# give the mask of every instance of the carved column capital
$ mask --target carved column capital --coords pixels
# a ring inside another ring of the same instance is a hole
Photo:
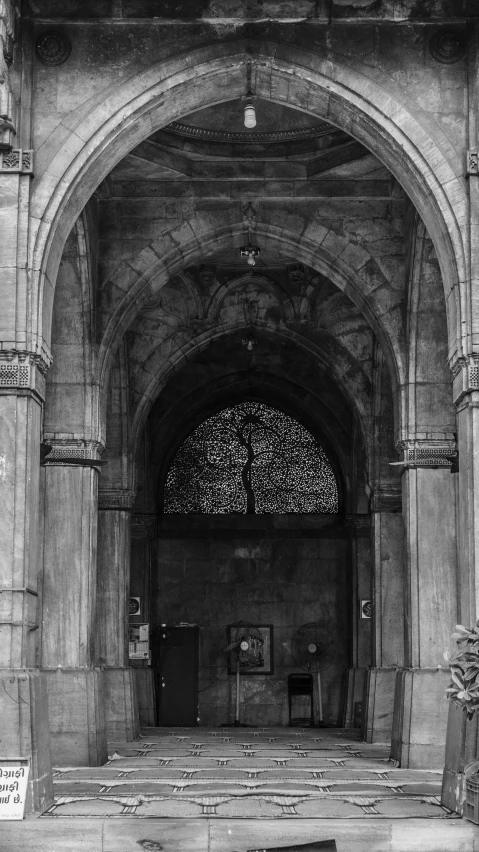
[[[406,469],[429,468],[450,468],[456,455],[457,450],[455,441],[446,439],[409,439],[400,442],[396,445],[398,450],[403,456],[401,461],[389,464],[399,467],[401,471]]]
[[[94,467],[100,467],[103,463],[100,458],[104,447],[100,442],[91,440],[51,437],[46,433],[44,440],[47,447],[43,463],[45,466],[62,465],[74,465]]]
[[[467,357],[461,357],[452,365],[451,369],[453,377],[453,402],[457,405],[466,394],[479,390],[479,354],[474,354]]]
[[[135,500],[135,492],[131,490],[121,489],[99,489],[98,496],[98,510],[132,511]]]
[[[157,519],[155,514],[142,513],[140,514],[133,514],[131,521],[131,534],[132,538],[137,539],[151,538],[155,537],[157,529]]]
[[[45,398],[45,375],[49,365],[41,356],[26,351],[6,350],[0,350],[0,394],[31,392],[43,402]]]

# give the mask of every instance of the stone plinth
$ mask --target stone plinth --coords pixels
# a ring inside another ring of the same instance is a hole
[[[50,740],[48,721],[48,703],[45,679],[38,670],[23,670],[4,671],[0,673],[0,690],[2,697],[2,710],[0,728],[0,756],[8,758],[30,758],[30,773],[26,809],[26,813],[47,807],[53,800],[53,789],[51,769]]]
[[[446,689],[450,680],[449,670],[427,669],[411,669],[397,672],[396,681],[391,756],[403,768],[419,769],[423,768],[440,769],[444,767],[448,703],[446,696]]]
[[[105,679],[105,712],[108,740],[131,740],[139,735],[138,701],[136,695],[136,681],[133,673],[128,667],[128,601],[130,570],[130,509],[134,500],[134,492],[109,490],[99,492],[98,535],[97,609],[95,644],[97,661],[104,667]]]
[[[363,705],[362,736],[367,743],[380,743],[389,742],[391,738],[393,719],[396,673],[397,668],[372,668],[368,670],[365,681]]]
[[[136,666],[133,670],[135,677],[138,701],[139,719],[142,726],[151,727],[157,725],[154,677],[154,673],[151,667]]]
[[[96,766],[105,763],[107,759],[107,746],[105,716],[105,700],[103,678],[103,672],[99,669],[65,669],[59,668],[55,670],[44,670],[48,688],[49,714],[52,760],[53,765]]]
[[[105,667],[103,671],[104,681],[106,728],[108,742],[113,741],[128,741],[136,739],[140,735],[138,704],[135,673],[130,667],[117,668]]]
[[[446,753],[441,800],[443,805],[458,813],[462,813],[465,792],[464,779],[464,770],[467,765],[477,760],[479,752],[479,718],[477,713],[471,720],[468,720],[465,711],[460,707],[450,701],[449,708],[446,744]]]

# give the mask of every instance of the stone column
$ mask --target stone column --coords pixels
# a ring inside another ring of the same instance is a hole
[[[455,478],[451,473],[451,465],[447,458],[456,451],[453,441],[403,441],[404,465],[402,477],[403,491],[403,508],[406,530],[406,648],[405,669],[397,673],[393,726],[392,755],[404,768],[442,768],[444,764],[448,705],[445,694],[450,677],[443,654],[450,646],[451,625],[455,625],[457,614],[456,524],[455,515]]]
[[[126,741],[139,737],[139,721],[135,674],[129,666],[128,651],[128,607],[130,576],[130,543],[131,511],[136,496],[132,491],[108,489],[99,491],[98,514],[98,557],[96,650],[97,662],[103,667],[105,684],[105,710],[108,741]]]
[[[95,622],[96,590],[97,511],[98,466],[101,447],[95,442],[64,440],[49,441],[54,447],[45,460],[44,483],[44,550],[42,652],[42,669],[47,677],[53,762],[62,765],[100,765],[107,760],[107,749],[104,704],[103,672],[94,666],[93,647],[93,630]]]
[[[155,539],[157,535],[156,514],[144,513],[132,514],[131,527],[132,546],[131,551],[131,566],[130,595],[141,597],[142,605],[142,616],[134,621],[149,622],[151,627],[154,620],[151,604],[152,585],[151,570],[157,570],[156,565],[153,561],[155,553]],[[136,678],[140,723],[146,726],[156,726],[157,720],[154,675],[152,668],[146,661],[137,660],[132,662]]]
[[[38,581],[40,433],[44,390],[43,363],[31,355],[3,349],[0,353],[0,662],[0,749],[2,757],[21,757],[30,759],[30,774],[27,810],[32,811],[47,806],[53,799],[46,686],[38,668],[36,649],[38,637]]]
[[[371,525],[373,560],[373,664],[367,674],[364,704],[364,722],[362,734],[367,743],[391,742],[396,675],[397,670],[404,662],[404,529],[401,494],[396,491],[386,491],[377,489],[371,497]]]
[[[456,621],[471,627],[479,617],[479,489],[476,485],[479,481],[479,356],[464,359],[454,368],[454,399],[457,409],[459,472],[453,477],[457,480],[458,536],[458,616],[451,625],[450,634]],[[449,709],[446,756],[443,780],[442,802],[446,806],[461,813],[464,797],[464,769],[467,764],[479,758],[479,719],[467,720],[465,713],[452,703]],[[454,642],[450,638],[449,643],[451,650],[455,650]]]
[[[356,716],[356,708],[361,705],[361,714],[364,714],[363,695],[366,675],[371,662],[371,620],[361,618],[360,605],[361,600],[371,598],[371,549],[370,532],[371,520],[369,515],[349,515],[347,519],[350,530],[350,542],[352,609],[352,665],[348,671],[344,720],[343,724],[346,728],[355,727],[357,723]]]

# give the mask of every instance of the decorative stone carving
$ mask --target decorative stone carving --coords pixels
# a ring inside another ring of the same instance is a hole
[[[248,228],[252,230],[255,228],[257,220],[257,211],[253,205],[251,201],[250,201],[243,207],[242,212],[243,218]]]
[[[335,130],[329,123],[323,121],[307,127],[273,131],[226,131],[206,128],[196,127],[178,122],[173,122],[165,127],[164,130],[182,136],[212,142],[229,142],[235,144],[249,142],[278,142],[312,138],[331,133]]]
[[[468,150],[466,155],[467,159],[466,164],[466,176],[475,175],[479,175],[479,152],[476,148],[475,150]]]
[[[379,512],[396,513],[402,511],[402,495],[400,491],[388,491],[380,489],[375,490],[370,499],[370,508],[371,512]]]
[[[72,46],[70,41],[64,33],[56,31],[48,31],[39,36],[36,43],[36,53],[39,60],[46,66],[57,66],[62,64],[67,61],[71,53]]]
[[[100,442],[81,439],[62,439],[51,437],[48,433],[44,437],[46,443],[53,447],[44,461],[46,466],[55,465],[74,464],[95,467],[105,464],[99,459],[104,448]]]
[[[439,29],[430,37],[429,46],[430,53],[434,60],[442,64],[454,64],[459,61],[464,57],[466,50],[466,39],[464,33],[458,30]]]
[[[475,391],[479,391],[479,355],[473,355],[468,358],[460,358],[452,368],[453,378],[453,401],[457,404],[467,394]]]
[[[210,287],[214,284],[216,276],[216,266],[211,264],[202,264],[199,268],[199,277],[203,284],[206,288]]]
[[[33,175],[33,150],[11,149],[2,151],[0,158],[0,172],[5,173],[19,173]],[[1,118],[0,116],[0,133],[1,131]]]
[[[305,277],[305,273],[304,266],[300,263],[296,263],[292,264],[289,264],[287,268],[289,278],[292,284],[299,284],[303,282]]]
[[[416,440],[401,441],[397,445],[398,450],[403,452],[403,458],[401,462],[391,464],[401,467],[403,470],[410,468],[438,468],[451,467],[452,461],[456,454],[456,443],[452,440]]]
[[[11,0],[0,0],[0,150],[9,151],[13,146],[16,133],[15,126],[15,104],[11,89],[9,69],[12,59],[13,43],[17,10]]]
[[[156,515],[143,513],[144,514],[136,514],[132,515],[131,524],[131,538],[136,539],[152,538],[156,535],[157,527],[157,520]]]
[[[40,357],[28,352],[0,351],[0,393],[8,393],[22,391],[33,391],[43,402],[45,398],[45,374],[48,366]]]
[[[118,489],[99,489],[98,496],[98,509],[104,510],[131,511],[134,505],[135,499],[135,492],[130,490]]]

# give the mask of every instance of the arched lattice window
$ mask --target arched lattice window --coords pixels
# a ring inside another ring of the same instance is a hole
[[[334,473],[324,451],[310,432],[294,419],[274,408],[256,402],[245,402],[225,409],[203,421],[186,439],[176,452],[168,472],[164,493],[164,513],[336,513],[338,509],[338,492]]]

